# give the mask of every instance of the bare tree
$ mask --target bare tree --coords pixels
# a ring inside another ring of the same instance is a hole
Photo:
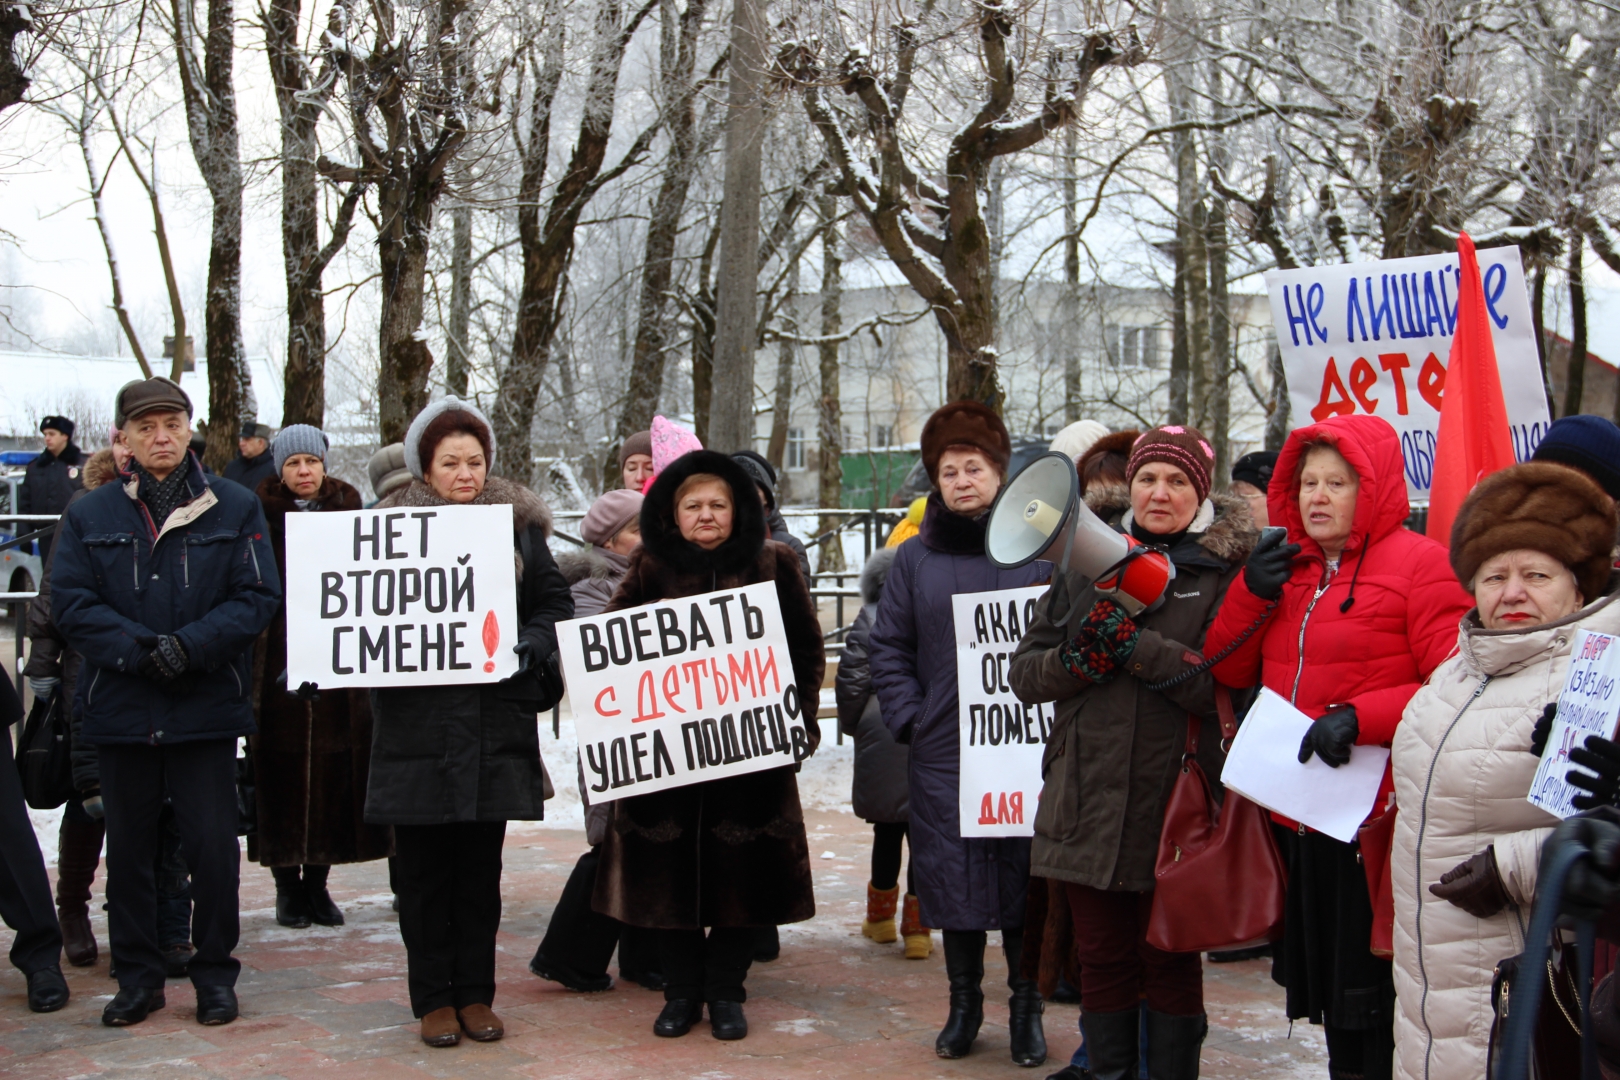
[[[824,340],[817,345],[820,386],[818,417],[819,468],[818,501],[821,508],[836,508],[842,505],[842,458],[843,448],[842,413],[839,368],[840,342]],[[836,197],[823,194],[816,200],[823,257],[820,302],[820,335],[825,339],[833,338],[842,331],[842,238]],[[846,568],[842,546],[836,539],[820,545],[816,570],[821,573],[840,572]],[[835,515],[824,515],[818,521],[818,534],[825,535],[837,529],[841,523]]]
[[[32,12],[26,3],[8,2],[0,6],[0,112],[21,102],[31,83],[27,70],[26,62],[19,54],[18,37],[34,30]]]

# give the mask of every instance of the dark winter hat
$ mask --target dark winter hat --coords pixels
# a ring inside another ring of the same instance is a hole
[[[63,416],[46,416],[40,421],[40,431],[55,430],[71,439],[75,430],[75,424],[69,419]]]
[[[1181,425],[1164,425],[1142,433],[1133,445],[1126,469],[1128,485],[1140,469],[1150,463],[1164,463],[1180,469],[1192,482],[1200,502],[1207,498],[1212,485],[1212,472],[1215,456],[1212,447],[1197,429]]]
[[[639,516],[644,500],[640,493],[626,489],[609,490],[592,503],[581,521],[580,536],[588,543],[598,546],[606,546],[622,530]]]
[[[274,434],[273,430],[269,425],[253,422],[244,422],[240,428],[239,438],[245,439],[252,438],[271,439]]]
[[[1593,415],[1580,414],[1563,417],[1552,423],[1532,456],[1532,460],[1556,462],[1573,467],[1593,477],[1611,498],[1620,499],[1620,428],[1607,419]]]
[[[774,508],[776,504],[776,487],[777,475],[767,458],[751,450],[741,450],[731,455],[764,492],[767,506]]]
[[[1533,461],[1505,468],[1478,482],[1457,513],[1450,539],[1450,561],[1459,581],[1471,591],[1477,571],[1485,561],[1507,551],[1526,549],[1545,553],[1572,569],[1583,597],[1590,602],[1603,594],[1611,574],[1612,556],[1619,526],[1614,502],[1589,475],[1577,469],[1550,462]]]
[[[1279,454],[1275,451],[1257,451],[1243,456],[1232,466],[1231,477],[1233,482],[1247,482],[1263,492],[1267,491]]]
[[[305,424],[294,424],[284,428],[276,438],[271,448],[276,472],[280,475],[287,460],[298,454],[312,455],[324,461],[329,445],[328,437],[318,428]]]
[[[936,410],[925,423],[921,435],[921,457],[930,482],[937,486],[937,472],[940,458],[946,449],[952,446],[970,446],[984,453],[1004,477],[1011,460],[1011,440],[1004,423],[993,410],[975,401],[963,400],[949,403]]]
[[[620,448],[619,455],[619,463],[621,470],[630,457],[638,454],[652,457],[652,439],[650,430],[636,433],[625,439]]]
[[[1109,478],[1111,467],[1117,467],[1122,482],[1131,449],[1141,432],[1133,429],[1108,434],[1096,441],[1075,463],[1080,479],[1082,493],[1087,492],[1088,477],[1104,482],[1104,486],[1114,482]]]
[[[189,417],[193,416],[193,407],[190,399],[178,384],[160,375],[148,379],[131,381],[122,387],[115,398],[115,424],[121,428],[127,421],[154,411],[183,411]]]

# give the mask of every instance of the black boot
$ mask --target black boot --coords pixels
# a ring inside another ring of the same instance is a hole
[[[271,868],[276,884],[276,919],[281,926],[292,928],[308,928],[312,922],[309,899],[301,879],[299,866]]]
[[[95,964],[98,954],[98,946],[90,923],[89,908],[92,882],[99,863],[105,828],[104,821],[83,822],[71,820],[65,816],[60,824],[58,870],[56,896],[65,955],[70,964],[81,967]]]
[[[327,888],[327,883],[330,867],[326,865],[304,865],[302,879],[304,892],[308,900],[310,916],[314,923],[324,926],[340,926],[344,924],[344,916],[332,899]]]
[[[1133,1008],[1125,1011],[1107,1013],[1083,1012],[1081,1019],[1082,1032],[1090,1063],[1090,1071],[1094,1080],[1137,1080],[1140,1034],[1140,1009]]]
[[[1161,1013],[1149,1009],[1146,1013],[1146,1025],[1149,1074],[1152,1080],[1196,1080],[1199,1074],[1201,1046],[1208,1029],[1206,1014],[1179,1016]]]
[[[1016,1065],[1032,1068],[1043,1064],[1048,1056],[1042,1021],[1044,1006],[1036,981],[1022,976],[1022,954],[1023,928],[1017,930],[1002,930],[1003,945],[1008,967],[1008,985],[1012,992],[1009,1002],[1009,1029],[1011,1057]]]
[[[947,931],[943,932],[946,967],[950,983],[950,1012],[946,1023],[936,1040],[936,1053],[943,1058],[952,1059],[965,1057],[969,1053],[983,1021],[983,994],[981,988],[984,969],[984,955],[987,937],[984,931]]]

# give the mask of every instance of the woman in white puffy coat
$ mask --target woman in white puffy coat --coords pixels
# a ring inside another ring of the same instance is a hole
[[[1398,813],[1391,864],[1395,914],[1396,1076],[1405,1080],[1471,1080],[1487,1076],[1487,1046],[1492,1017],[1490,990],[1495,964],[1524,950],[1541,845],[1558,820],[1525,800],[1540,758],[1530,749],[1538,723],[1557,699],[1570,661],[1572,639],[1580,628],[1620,636],[1620,598],[1610,588],[1610,559],[1616,536],[1615,503],[1584,473],[1549,463],[1527,463],[1493,474],[1475,488],[1455,519],[1450,550],[1452,565],[1478,604],[1462,621],[1457,653],[1440,666],[1409,703],[1393,743],[1392,762]]]

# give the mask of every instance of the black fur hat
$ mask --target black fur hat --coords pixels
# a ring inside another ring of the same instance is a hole
[[[696,450],[679,457],[659,473],[646,495],[640,516],[643,548],[682,573],[734,573],[756,561],[768,537],[764,510],[756,491],[754,478],[732,457],[710,450]],[[683,483],[696,473],[716,475],[730,487],[733,495],[733,526],[731,536],[714,550],[705,550],[681,536],[675,518],[675,495]]]

